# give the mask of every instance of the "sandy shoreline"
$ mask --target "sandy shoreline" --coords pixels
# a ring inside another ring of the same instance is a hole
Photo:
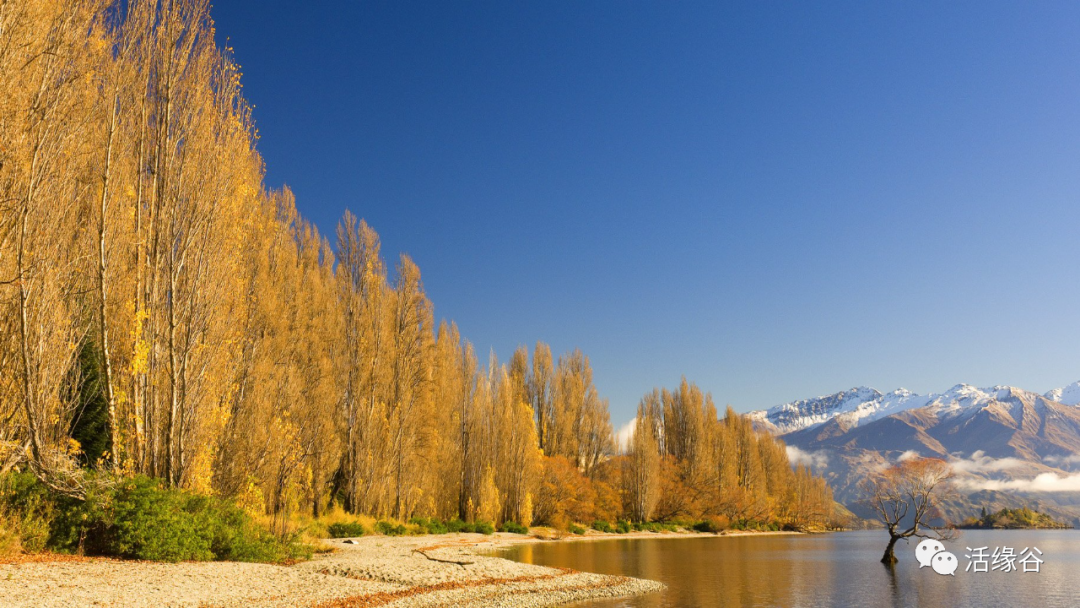
[[[531,607],[552,606],[588,599],[631,596],[660,591],[665,587],[659,582],[536,566],[512,561],[493,555],[496,550],[518,544],[636,538],[683,538],[714,537],[710,534],[641,532],[618,535],[593,533],[553,541],[512,534],[456,534],[408,537],[369,536],[349,544],[339,540],[325,541],[337,550],[291,566],[214,562],[167,564],[95,558],[60,559],[56,561],[28,560],[0,565],[0,606],[37,607],[111,606],[124,607],[179,606],[232,608],[243,606],[336,608],[458,606],[496,606]]]

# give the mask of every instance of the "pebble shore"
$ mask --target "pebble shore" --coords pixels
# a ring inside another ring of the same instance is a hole
[[[325,541],[336,550],[291,566],[221,562],[195,562],[171,564],[92,558],[41,557],[0,564],[0,605],[14,607],[138,607],[179,606],[204,608],[261,607],[361,608],[384,606],[392,608],[450,606],[531,608],[558,605],[590,599],[634,596],[663,590],[664,584],[652,581],[522,564],[489,554],[497,549],[525,542],[559,542],[501,533],[489,536],[467,534],[409,537],[372,536],[355,539],[354,544],[340,540]],[[608,535],[589,535],[587,541]],[[648,537],[668,536],[648,533]]]

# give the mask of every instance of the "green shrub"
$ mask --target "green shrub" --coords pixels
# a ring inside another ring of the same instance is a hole
[[[447,531],[454,533],[478,533],[488,535],[495,533],[495,527],[491,522],[483,521],[478,521],[471,523],[464,522],[456,518],[445,523]]]
[[[203,524],[205,530],[210,533],[210,547],[213,559],[229,561],[278,563],[298,559],[309,559],[313,550],[299,541],[299,532],[283,537],[279,537],[262,528],[243,510],[231,502],[204,496],[192,496],[187,506]]]
[[[49,529],[43,542],[38,542],[34,532],[27,533],[23,546],[29,550],[49,549],[60,552],[83,552],[90,554],[159,561],[212,560],[279,562],[310,556],[310,548],[298,543],[296,537],[279,538],[260,527],[247,513],[230,502],[162,487],[158,481],[142,476],[118,480],[115,484],[88,485],[92,488],[84,500],[53,495],[31,475],[8,475],[3,484],[2,507]]]
[[[528,534],[529,530],[527,527],[513,521],[508,521],[499,526],[499,531],[518,534]]]
[[[420,534],[444,534],[448,532],[448,526],[436,517],[429,518],[415,517],[409,520],[410,525],[416,525]]]
[[[327,527],[327,531],[330,538],[350,538],[363,536],[367,531],[362,524],[358,522],[337,522],[331,524]]]
[[[581,535],[585,534],[586,530],[580,526],[576,524],[571,523],[568,529],[570,533],[577,535]]]
[[[717,533],[724,531],[729,527],[729,522],[727,518],[723,516],[710,516],[701,521],[694,524],[693,529],[698,532]]]
[[[180,492],[162,490],[157,481],[142,476],[122,482],[112,496],[107,495],[89,498],[82,507],[65,511],[82,519],[65,526],[64,542],[68,550],[76,548],[74,533],[78,533],[85,541],[87,552],[117,555],[123,557],[156,561],[211,560],[214,556],[211,550],[214,524],[213,514],[206,512],[206,504],[198,504]]]
[[[594,521],[591,527],[595,530],[606,533],[610,533],[614,532],[614,528],[610,522],[599,520]]]
[[[377,533],[389,536],[401,536],[406,534],[406,529],[404,525],[394,523],[383,520],[379,520],[375,526],[375,530]]]
[[[670,522],[637,522],[632,525],[633,530],[637,531],[660,532],[672,532],[677,531],[679,526],[677,524]]]
[[[56,503],[49,495],[46,487],[42,484],[30,473],[8,473],[0,483],[0,508],[4,513],[4,518],[10,527],[9,534],[16,537],[21,548],[29,552],[39,552],[45,549],[50,537],[52,523],[56,516]]]
[[[620,534],[624,534],[629,532],[633,529],[629,521],[623,520],[618,520],[616,527],[616,532]]]

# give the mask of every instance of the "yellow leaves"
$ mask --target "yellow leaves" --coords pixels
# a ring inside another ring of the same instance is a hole
[[[264,515],[266,502],[265,496],[262,490],[259,486],[254,476],[249,476],[241,491],[236,497],[236,504],[248,512],[255,515]]]
[[[213,453],[209,446],[204,445],[195,451],[194,457],[191,463],[187,486],[194,491],[204,494],[210,494],[212,490],[213,469],[212,468]]]
[[[524,501],[519,509],[518,523],[526,527],[531,525],[533,517],[533,496],[532,492],[527,492]]]
[[[97,53],[102,53],[106,51],[109,44],[104,37],[99,35],[91,36],[90,45],[93,50]]]
[[[135,344],[135,348],[134,355],[131,361],[131,373],[135,375],[145,374],[148,370],[148,361],[150,346],[146,341],[138,340]]]
[[[136,472],[135,468],[136,464],[133,458],[129,456],[120,461],[119,467],[116,471],[117,474],[122,477],[129,477]]]
[[[502,507],[502,497],[495,482],[495,470],[490,466],[484,466],[483,480],[480,490],[480,503],[477,510],[477,518],[486,521],[497,521]]]

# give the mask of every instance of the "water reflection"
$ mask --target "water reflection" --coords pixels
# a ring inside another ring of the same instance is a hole
[[[507,556],[525,562],[654,579],[669,584],[667,592],[625,600],[589,603],[590,607],[801,606],[905,607],[910,606],[1071,606],[1080,605],[1080,580],[1074,579],[1080,562],[1080,535],[1073,531],[970,531],[945,547],[961,560],[956,576],[938,575],[930,567],[920,569],[914,557],[915,543],[897,545],[897,553],[901,560],[892,570],[878,562],[884,543],[881,532],[869,531],[806,536],[774,536],[621,540],[526,545],[512,549]],[[1013,547],[1017,553],[1028,546],[1037,546],[1044,552],[1041,573],[1004,572],[964,573],[966,546]]]

